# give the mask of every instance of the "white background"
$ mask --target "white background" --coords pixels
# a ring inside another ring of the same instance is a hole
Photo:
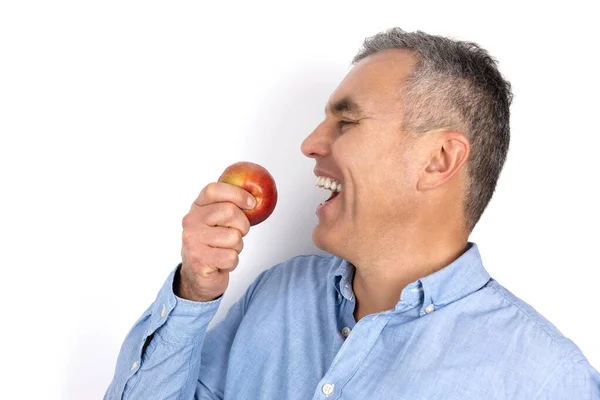
[[[394,26],[479,42],[500,60],[500,69],[513,84],[512,139],[508,160],[495,196],[471,239],[479,244],[485,266],[498,281],[533,306],[580,346],[595,367],[600,368],[598,227],[600,223],[598,161],[600,144],[597,58],[598,36],[592,2],[493,2],[311,1],[260,3],[121,1],[5,1],[0,4],[0,293],[1,399],[100,399],[111,379],[120,345],[130,327],[152,301],[165,278],[180,260],[181,220],[204,184],[216,180],[223,169],[235,161],[250,160],[268,167],[279,185],[280,201],[270,220],[252,229],[218,319],[260,271],[297,254],[317,251],[311,242],[315,208],[328,194],[313,187],[313,162],[300,154],[300,142],[322,120],[324,103],[347,71],[364,38]]]

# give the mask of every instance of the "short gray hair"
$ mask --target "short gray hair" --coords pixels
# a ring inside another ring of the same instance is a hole
[[[419,31],[409,33],[399,28],[394,28],[366,39],[362,48],[353,60],[353,64],[373,54],[390,49],[408,49],[417,57],[417,63],[407,78],[401,93],[403,108],[404,131],[417,134],[440,128],[454,129],[465,134],[471,144],[471,152],[467,163],[468,179],[464,205],[465,227],[470,233],[482,215],[493,195],[508,152],[510,137],[510,106],[513,96],[510,83],[503,78],[497,67],[497,61],[477,44],[429,34]]]

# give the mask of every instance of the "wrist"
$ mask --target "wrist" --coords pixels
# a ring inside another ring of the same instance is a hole
[[[199,294],[197,290],[195,290],[189,279],[185,279],[181,272],[181,266],[176,272],[173,282],[173,293],[178,297],[182,299],[194,302],[208,302],[213,301],[220,297],[223,294],[219,294],[215,296],[210,296]]]

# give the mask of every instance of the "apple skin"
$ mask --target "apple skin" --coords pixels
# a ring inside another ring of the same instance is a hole
[[[265,220],[271,215],[275,208],[278,197],[276,185],[274,180],[270,173],[263,167],[252,162],[242,161],[233,164],[226,168],[217,181],[234,185],[242,188],[252,194],[256,200],[256,205],[252,210],[244,209],[242,210],[248,218],[251,226],[257,225]]]

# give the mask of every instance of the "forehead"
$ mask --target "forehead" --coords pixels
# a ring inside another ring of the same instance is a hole
[[[398,100],[403,81],[416,62],[415,56],[407,50],[385,50],[370,56],[358,62],[349,72],[331,95],[326,109],[332,113],[345,112],[354,113],[353,107],[347,107],[348,103],[357,105],[360,110],[369,113],[385,112],[386,107],[394,106]]]

